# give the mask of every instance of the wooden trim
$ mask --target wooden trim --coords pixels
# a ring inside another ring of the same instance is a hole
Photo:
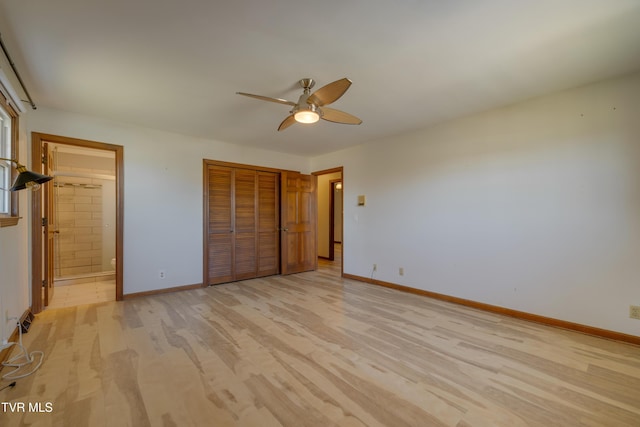
[[[406,286],[350,274],[343,274],[343,277],[349,279],[398,290],[439,300],[453,303],[489,312],[504,315],[545,325],[574,331],[603,338],[624,342],[637,345],[640,345],[640,336],[636,336],[603,329],[586,325],[556,319],[534,314],[465,299]]]
[[[339,167],[337,167],[323,170],[314,172],[312,172],[312,175],[317,175],[315,176],[321,175],[334,173],[338,172],[342,173],[343,171],[343,167],[341,166]]]
[[[19,153],[19,114],[13,106],[11,101],[0,90],[0,103],[11,119],[11,132],[9,144],[10,148],[10,158],[18,162],[20,158]],[[10,192],[9,198],[10,212],[0,214],[0,227],[13,226],[17,225],[20,219],[19,208],[19,202],[18,191]],[[10,170],[9,177],[9,182],[6,183],[7,191],[18,176],[17,165],[8,161]]]
[[[123,299],[124,250],[124,161],[124,146],[115,146],[116,178],[116,301],[122,301]]]
[[[0,228],[3,227],[10,226],[14,226],[18,224],[19,219],[23,218],[22,217],[14,216],[0,216]]]
[[[203,158],[203,171],[202,175],[203,181],[202,202],[203,216],[203,250],[202,254],[203,258],[202,267],[203,267],[202,274],[202,283],[201,287],[206,287],[209,282],[209,263],[208,259],[209,249],[209,226],[210,216],[208,202],[209,204],[209,176],[208,165],[213,165],[212,161]]]
[[[208,165],[215,166],[220,166],[238,169],[245,169],[258,171],[265,172],[280,173],[285,172],[289,172],[300,173],[299,171],[295,171],[282,169],[273,168],[261,166],[252,165],[236,163],[214,160],[207,159],[203,159],[205,170]]]
[[[139,297],[156,295],[175,292],[188,290],[197,289],[204,287],[207,287],[200,284],[185,285],[168,288],[164,288],[155,290],[139,292],[135,293],[125,294],[123,299],[127,300]]]
[[[344,179],[344,167],[342,166],[332,168],[313,172],[312,171],[311,175],[320,176],[318,175],[330,174],[340,172],[340,180],[343,186],[343,190],[341,194],[343,206],[343,211],[340,220],[342,224],[343,241],[345,240],[344,237],[344,190],[345,186]],[[345,277],[344,272],[344,258],[345,254],[344,245],[341,241],[342,251],[340,265],[341,277]],[[333,233],[330,237],[329,246],[330,244],[330,252],[331,260],[334,260],[335,256],[333,252]],[[330,216],[333,217],[333,212]]]
[[[329,210],[328,214],[329,220],[329,234],[328,238],[329,252],[329,260],[333,261],[335,258],[334,248],[335,238],[335,198],[336,184],[342,182],[342,173],[340,179],[329,180]],[[342,192],[341,195],[342,198]],[[342,216],[341,219],[342,222]]]
[[[333,240],[335,235],[335,221],[334,214],[335,208],[334,203],[335,203],[334,199],[335,185],[336,180],[329,180],[328,215],[328,240],[327,242],[328,246],[329,260],[334,261],[335,257]],[[318,222],[318,228],[319,226],[319,220]],[[318,246],[319,244],[319,238],[318,240]],[[318,216],[319,219],[319,213]]]
[[[42,284],[42,273],[43,241],[41,220],[42,216],[42,197],[40,192],[31,191],[31,265],[32,276],[31,279],[31,307],[34,314],[40,313],[43,309]],[[42,141],[32,133],[32,152],[31,165],[32,171],[42,173]]]
[[[116,301],[123,301],[124,229],[124,147],[119,145],[36,132],[32,132],[31,136],[32,154],[32,171],[41,172],[42,144],[46,142],[109,151],[113,151],[115,155],[116,201]],[[35,315],[43,310],[42,299],[42,244],[41,221],[42,201],[39,193],[32,192],[31,202],[32,208],[32,219],[31,223],[32,231],[32,311]]]
[[[341,273],[341,277],[344,277],[345,253],[345,243],[344,245],[345,237],[344,210],[344,204],[345,200],[344,199],[345,190],[344,168],[340,167],[341,172],[342,186],[342,190],[340,193],[342,208],[340,217],[341,225],[341,236],[342,238],[340,243],[341,245],[341,260],[340,264]]]
[[[113,144],[95,141],[63,136],[48,134],[37,132],[32,132],[32,140],[36,137],[39,141],[55,143],[59,144],[76,146],[86,148],[91,148],[109,151],[115,151],[119,148],[123,148],[122,146]]]

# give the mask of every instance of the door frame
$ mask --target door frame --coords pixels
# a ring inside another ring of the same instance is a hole
[[[335,224],[336,220],[335,209],[335,198],[336,184],[343,181],[340,179],[329,180],[329,187],[330,185],[329,194],[329,260],[334,262],[335,258],[335,253],[334,249],[335,241]]]
[[[343,165],[338,167],[312,172],[312,175],[318,176],[322,175],[333,174],[339,172],[340,174],[340,178],[336,180],[330,180],[331,189],[335,187],[335,182],[342,181],[343,189],[342,193],[343,201],[343,210],[340,215],[339,219],[342,225],[343,232],[341,245],[342,247],[342,254],[340,264],[341,277],[344,277],[344,259],[345,253],[344,218],[344,169]],[[329,254],[332,261],[335,257],[333,246],[333,234],[330,234]],[[333,233],[334,225],[332,223],[334,219],[333,211],[330,211],[329,220],[330,233]],[[333,191],[330,191],[330,196],[329,194],[331,209],[333,209]]]
[[[42,223],[43,241],[43,258],[47,263],[47,268],[44,272],[43,291],[43,295],[44,305],[48,305],[54,295],[54,235],[52,228],[56,221],[53,205],[54,180],[51,180],[41,186],[43,205],[42,214],[46,215],[47,221]],[[42,145],[43,150],[42,159],[48,160],[42,166],[42,170],[45,175],[51,175],[50,167],[52,159],[52,153],[48,146]]]
[[[43,144],[49,142],[57,144],[111,151],[115,152],[116,204],[116,283],[115,296],[116,301],[123,301],[123,251],[124,229],[124,147],[119,145],[35,132],[31,132],[32,170],[42,173],[42,166]],[[31,192],[31,235],[32,249],[31,256],[32,262],[31,269],[32,273],[31,288],[31,310],[35,315],[43,310],[42,290],[43,256],[42,211],[44,207],[40,192]]]

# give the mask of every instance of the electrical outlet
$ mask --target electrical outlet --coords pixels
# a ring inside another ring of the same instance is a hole
[[[633,319],[637,319],[640,320],[640,306],[637,306],[631,305],[629,311],[629,317]]]
[[[373,270],[374,272],[377,271],[377,264],[374,263],[373,266]]]
[[[159,278],[161,279],[165,279],[166,275],[164,270],[160,270],[159,273]]]
[[[401,267],[399,269],[399,275],[402,276],[404,275],[404,269],[405,268]]]

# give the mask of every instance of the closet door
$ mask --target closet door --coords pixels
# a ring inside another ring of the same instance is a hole
[[[233,253],[234,239],[233,226],[234,214],[232,194],[233,180],[233,169],[229,168],[209,165],[208,169],[206,187],[208,187],[207,198],[207,211],[208,215],[207,232],[207,260],[208,269],[207,273],[209,285],[227,282],[234,280],[233,268],[235,263]]]
[[[280,214],[280,200],[279,196],[280,176],[278,172],[262,171],[248,168],[212,164],[205,161],[205,221],[206,233],[204,249],[205,257],[204,275],[207,285],[223,283],[277,274],[280,272],[280,236],[279,232]]]
[[[258,188],[258,221],[257,236],[258,262],[257,277],[279,274],[279,225],[280,221],[279,216],[279,183],[280,179],[279,174],[268,172],[257,172]]]
[[[257,204],[258,194],[256,182],[257,176],[256,171],[243,169],[234,169],[234,191],[232,196],[235,200],[234,225],[233,229],[234,251],[234,280],[241,280],[256,277],[257,269]]]

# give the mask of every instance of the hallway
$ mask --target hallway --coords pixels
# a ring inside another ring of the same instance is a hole
[[[332,261],[325,258],[318,258],[318,267],[319,271],[324,271],[328,270],[335,274],[339,277],[341,275],[342,265],[342,243],[334,243],[334,260]]]

